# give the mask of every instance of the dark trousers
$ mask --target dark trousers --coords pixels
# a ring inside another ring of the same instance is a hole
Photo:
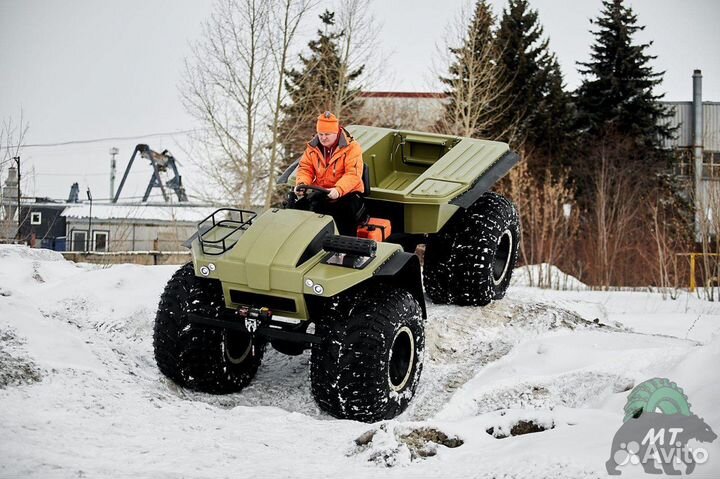
[[[357,227],[360,221],[360,216],[364,206],[363,198],[357,193],[351,193],[341,197],[336,200],[323,200],[311,202],[305,197],[298,199],[293,206],[295,209],[308,210],[318,213],[332,216],[341,235],[352,236],[357,236]]]

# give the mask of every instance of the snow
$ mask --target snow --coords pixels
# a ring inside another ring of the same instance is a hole
[[[214,212],[217,208],[204,206],[176,205],[169,207],[165,205],[141,205],[103,204],[94,203],[92,207],[92,218],[97,219],[149,220],[156,220],[198,223]],[[70,206],[63,211],[62,216],[70,218],[88,218],[90,214],[90,203],[84,203]]]
[[[553,265],[544,263],[540,264],[520,267],[515,270],[510,283],[515,286],[526,286],[549,285],[553,288],[559,290],[583,290],[589,288],[577,278],[566,273]]]
[[[160,293],[176,266],[98,266],[66,262],[58,253],[15,246],[0,246],[0,387],[0,477],[350,477],[604,477],[613,436],[622,423],[624,402],[633,386],[652,377],[669,377],[685,390],[694,412],[719,432],[720,305],[685,295],[674,301],[650,292],[596,292],[572,288],[561,292],[514,285],[503,300],[482,308],[427,305],[425,364],[418,390],[407,411],[396,419],[371,425],[331,418],[316,407],[309,390],[308,354],[290,358],[269,349],[255,380],[243,392],[219,397],[182,390],[161,376],[154,364],[151,329]],[[709,460],[694,471],[696,477],[717,477],[720,473],[720,440],[707,445]],[[542,432],[500,438],[522,419],[544,427]],[[623,477],[641,477],[644,472],[638,467],[623,470]]]

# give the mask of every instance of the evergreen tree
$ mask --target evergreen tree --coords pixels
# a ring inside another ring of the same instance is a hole
[[[591,60],[586,63],[577,63],[582,67],[579,71],[585,77],[577,91],[578,125],[590,138],[602,136],[610,131],[619,132],[632,138],[636,143],[651,147],[659,147],[662,140],[671,136],[673,132],[665,120],[669,115],[658,102],[665,94],[653,95],[653,88],[661,83],[663,72],[655,73],[649,64],[654,57],[645,52],[653,43],[633,45],[633,35],[646,27],[637,25],[637,17],[629,7],[624,6],[622,0],[603,0],[603,9],[599,18],[590,21],[600,28],[594,32],[595,42],[592,46]]]
[[[478,0],[469,24],[459,47],[447,47],[454,58],[449,68],[447,77],[440,77],[441,82],[445,84],[449,102],[445,106],[445,113],[436,128],[441,132],[458,135],[494,139],[503,110],[507,107],[508,100],[505,94],[506,86],[504,82],[505,75],[498,61],[498,54],[493,33],[495,19],[486,0]]]
[[[310,41],[308,45],[310,52],[309,56],[300,55],[300,69],[286,71],[287,79],[285,85],[291,102],[283,108],[284,116],[281,129],[287,165],[298,158],[304,150],[306,144],[315,134],[316,117],[324,111],[342,111],[341,120],[343,126],[352,123],[362,105],[358,90],[349,87],[363,72],[363,66],[351,71],[341,60],[339,43],[345,32],[335,30],[335,13],[325,10],[319,17],[322,23],[322,28],[318,30],[316,39]],[[337,93],[341,85],[345,86],[343,98],[338,98]]]
[[[543,29],[538,20],[538,12],[529,8],[528,0],[510,0],[503,14],[497,36],[498,47],[501,52],[500,60],[508,76],[509,88],[507,94],[513,100],[501,123],[501,138],[510,141],[515,147],[524,146],[527,151],[532,152],[532,157],[545,163],[554,157],[564,155],[572,138],[573,112],[570,95],[564,90],[563,78],[555,55],[550,52],[548,39],[543,38]]]

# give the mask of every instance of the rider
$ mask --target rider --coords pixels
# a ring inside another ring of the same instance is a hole
[[[299,187],[303,185],[319,186],[328,189],[328,201],[319,202],[312,207],[314,212],[332,215],[341,235],[355,236],[359,216],[364,204],[360,194],[365,190],[362,179],[363,169],[362,151],[360,146],[340,124],[338,119],[327,110],[317,118],[316,129],[317,133],[308,144],[297,168],[295,193],[299,199],[294,206],[299,209],[310,209],[310,205],[305,195],[305,191]]]

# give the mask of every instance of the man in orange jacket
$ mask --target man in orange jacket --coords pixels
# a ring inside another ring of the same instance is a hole
[[[316,125],[317,133],[307,146],[297,168],[295,193],[300,198],[294,206],[299,209],[309,209],[310,205],[304,197],[303,192],[298,190],[298,185],[313,185],[329,189],[328,200],[314,206],[314,212],[333,215],[340,234],[355,236],[359,216],[364,204],[360,194],[365,190],[362,178],[364,168],[361,147],[339,123],[338,119],[331,112],[325,112],[318,117]]]

